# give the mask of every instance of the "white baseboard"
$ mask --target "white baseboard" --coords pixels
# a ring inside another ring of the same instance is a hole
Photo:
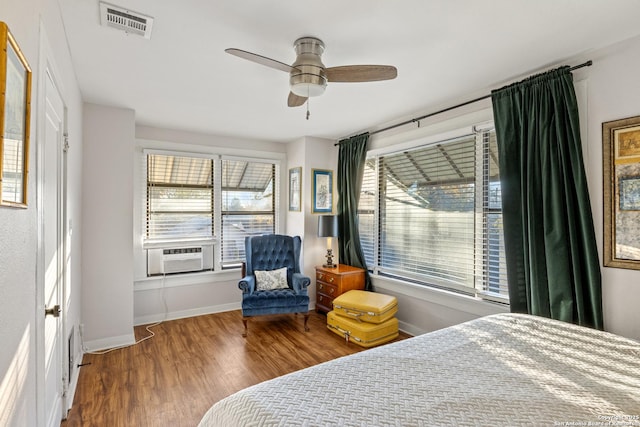
[[[399,322],[399,330],[412,336],[416,336],[421,335],[428,332],[424,330],[406,322],[400,321]]]
[[[67,392],[67,396],[66,400],[67,408],[64,408],[67,412],[71,409],[73,404],[80,374],[81,367],[83,359],[83,355],[82,351],[74,355],[74,362],[76,365],[73,371],[73,375],[71,376]],[[66,413],[65,418],[66,420]]]
[[[150,324],[163,321],[172,320],[210,314],[236,310],[241,309],[241,304],[239,303],[233,303],[210,306],[192,309],[169,312],[143,316],[138,316],[134,318],[134,326]]]
[[[87,352],[98,351],[117,347],[121,347],[134,344],[135,342],[135,337],[133,333],[130,334],[106,338],[97,340],[89,341],[84,341],[84,347]]]

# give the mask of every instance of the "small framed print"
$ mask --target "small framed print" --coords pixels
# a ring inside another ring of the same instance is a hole
[[[635,176],[631,177],[620,177],[619,182],[619,188],[620,210],[623,211],[640,211],[640,176]]]
[[[313,169],[312,172],[312,191],[313,195],[312,206],[312,213],[333,213],[333,171],[329,170]]]
[[[299,167],[289,169],[289,211],[301,211],[301,189],[302,169],[303,168]]]

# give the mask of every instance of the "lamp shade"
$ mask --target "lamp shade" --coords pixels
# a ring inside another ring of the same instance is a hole
[[[318,237],[338,237],[338,219],[336,215],[322,215],[318,217]]]

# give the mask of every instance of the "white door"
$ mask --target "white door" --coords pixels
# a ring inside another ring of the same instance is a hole
[[[65,272],[64,265],[66,246],[64,238],[65,198],[63,179],[64,119],[65,108],[60,94],[48,72],[45,79],[44,133],[42,146],[42,182],[42,212],[41,217],[42,255],[43,259],[41,275],[43,284],[45,313],[41,313],[44,317],[44,409],[45,419],[48,426],[59,426],[63,415],[65,380],[65,373],[63,368],[64,342],[62,334],[64,316],[59,313],[65,308],[64,297]]]

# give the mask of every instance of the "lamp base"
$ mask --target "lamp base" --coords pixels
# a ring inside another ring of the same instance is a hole
[[[327,249],[327,254],[326,256],[327,260],[326,264],[323,264],[323,267],[328,268],[335,268],[338,266],[337,265],[333,263],[333,256],[332,249]]]

